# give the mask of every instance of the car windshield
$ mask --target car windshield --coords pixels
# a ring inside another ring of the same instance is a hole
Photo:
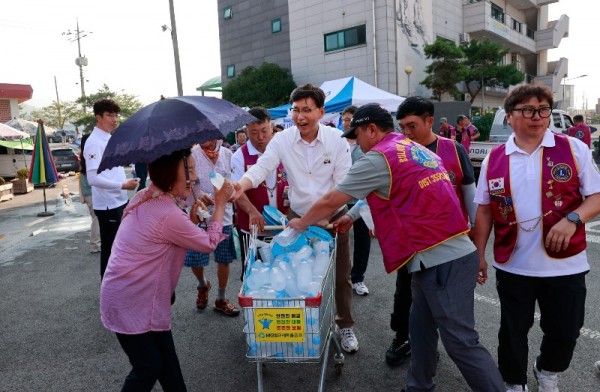
[[[69,156],[74,155],[74,152],[71,150],[53,150],[52,153],[55,156]]]

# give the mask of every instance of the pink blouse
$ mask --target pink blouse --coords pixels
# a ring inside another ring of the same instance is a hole
[[[118,230],[100,290],[100,312],[103,325],[111,331],[124,334],[139,334],[151,331],[163,331],[171,329],[171,309],[170,298],[176,287],[183,265],[186,249],[207,253],[211,253],[226,236],[222,234],[222,222],[212,222],[206,231],[197,227],[168,194],[164,194],[153,185],[135,194],[125,211],[123,219]]]

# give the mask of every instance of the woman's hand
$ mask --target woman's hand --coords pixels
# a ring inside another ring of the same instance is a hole
[[[230,199],[232,197],[233,189],[234,189],[232,183],[227,179],[226,178],[220,190],[215,189],[214,203],[223,205],[227,203]]]
[[[198,213],[200,209],[203,210],[207,210],[207,209],[204,203],[199,199],[191,206],[190,211],[190,218],[193,223],[197,225],[199,223],[205,219],[201,217],[200,217]]]

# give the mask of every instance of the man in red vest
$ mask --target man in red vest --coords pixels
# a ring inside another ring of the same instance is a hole
[[[265,205],[271,205],[275,207],[285,215],[289,212],[289,205],[287,175],[282,164],[263,181],[259,187],[247,191],[236,201],[237,213],[237,227],[240,240],[250,232],[250,227],[254,225],[258,226],[259,233],[264,231],[265,222],[262,213]],[[258,119],[254,122],[246,124],[246,129],[248,137],[248,141],[234,153],[231,159],[232,181],[236,182],[240,180],[244,174],[258,159],[262,155],[273,136],[273,132],[268,111],[261,107],[254,107],[247,112]],[[241,253],[242,261],[245,261],[245,250],[242,246]]]
[[[589,126],[585,124],[583,115],[575,115],[573,118],[574,125],[568,129],[568,135],[576,138],[582,141],[583,143],[587,144],[588,148],[591,146],[591,131]]]
[[[440,157],[461,203],[464,219],[468,222],[473,223],[475,219],[476,206],[473,201],[475,193],[475,179],[472,164],[463,145],[454,140],[436,135],[433,131],[433,124],[434,106],[432,102],[421,97],[409,97],[397,108],[396,117],[400,123],[406,124],[402,128],[404,135],[435,153]],[[409,317],[412,300],[411,285],[411,276],[406,267],[398,269],[394,297],[393,310],[390,323],[391,329],[396,332],[396,336],[386,353],[386,362],[392,366],[402,365],[411,351],[409,339]]]
[[[448,121],[446,117],[442,117],[441,119],[440,117],[440,122],[439,135],[446,138],[452,138],[452,135],[455,135],[456,131],[454,127],[448,123]]]
[[[344,132],[343,136],[356,139],[365,155],[353,165],[344,179],[335,188],[317,200],[302,218],[291,220],[289,226],[301,230],[320,221],[354,198],[367,200],[372,213],[386,271],[391,273],[405,266],[412,275],[412,305],[410,320],[412,359],[406,380],[406,391],[435,390],[433,376],[436,372],[438,332],[447,351],[472,390],[483,391],[505,391],[504,384],[492,356],[479,342],[479,337],[474,327],[474,292],[479,265],[476,249],[467,235],[469,228],[452,183],[438,156],[405,136],[394,132],[394,124],[390,113],[377,104],[368,104],[360,107],[353,116],[350,129]],[[351,224],[351,217],[345,216],[333,224],[341,233],[346,232]],[[401,119],[400,126],[406,130],[415,115]]]
[[[475,199],[479,206],[477,210],[474,238],[480,257],[481,271],[477,281],[482,285],[487,279],[486,245],[493,226],[494,232],[494,267],[496,271],[496,285],[501,307],[498,354],[498,364],[508,391],[527,391],[528,332],[534,322],[535,303],[539,305],[543,338],[533,370],[541,391],[558,391],[558,374],[569,367],[584,318],[586,291],[585,276],[590,269],[585,250],[586,244],[585,223],[600,213],[600,175],[595,168],[589,148],[579,141],[564,135],[552,133],[548,128],[552,113],[553,95],[548,87],[540,85],[522,85],[511,92],[504,101],[504,108],[514,132],[506,143],[494,148],[483,162]]]

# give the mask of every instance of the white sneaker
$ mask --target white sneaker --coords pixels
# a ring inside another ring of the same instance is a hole
[[[528,389],[527,385],[521,386],[523,385],[517,385],[505,384],[505,386],[507,390],[507,392],[527,392],[528,390]]]
[[[340,343],[343,350],[349,353],[358,351],[358,342],[352,328],[340,328],[336,325],[335,331],[340,339]]]
[[[538,370],[537,359],[534,363],[533,372],[535,377],[539,384],[538,391],[541,392],[559,392],[558,385],[558,377],[557,373],[544,370]]]
[[[368,295],[369,293],[369,291],[367,287],[363,282],[352,283],[352,288],[355,290],[358,295],[363,296]]]

